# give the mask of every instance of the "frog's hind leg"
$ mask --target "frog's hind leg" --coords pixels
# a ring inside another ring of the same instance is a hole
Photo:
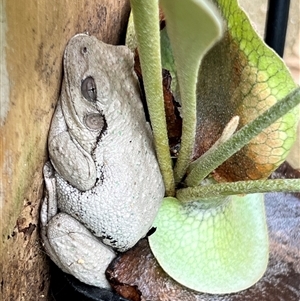
[[[88,230],[79,222],[72,217],[64,213],[57,213],[57,205],[55,181],[53,169],[49,161],[44,167],[44,173],[46,189],[46,195],[42,202],[40,218],[41,222],[41,236],[45,250],[49,256],[56,265],[65,272],[70,274],[85,283],[99,287],[106,288],[111,288],[105,276],[105,271],[110,262],[116,257],[115,253],[108,247],[102,243]]]
[[[88,284],[104,288],[111,288],[105,276],[105,271],[109,264],[116,256],[114,252],[108,247],[103,244],[88,230],[79,222],[72,217],[64,213],[59,213],[49,221],[47,231],[47,237],[53,251],[59,262],[58,266],[64,271],[74,276],[81,281]]]
[[[41,228],[40,233],[42,241],[42,244],[48,255],[56,264],[58,266],[62,269],[64,268],[60,266],[60,262],[52,248],[49,242],[47,235],[48,222],[57,214],[57,204],[56,185],[54,171],[52,164],[48,161],[44,166],[43,171],[45,186],[45,194],[44,198],[41,203],[40,218],[40,226]]]

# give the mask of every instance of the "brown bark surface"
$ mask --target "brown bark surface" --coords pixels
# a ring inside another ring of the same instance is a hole
[[[28,301],[35,300],[51,300],[48,296],[49,279],[48,268],[48,262],[39,241],[39,228],[38,224],[39,206],[43,191],[42,167],[47,158],[46,141],[50,122],[60,90],[62,74],[62,58],[64,49],[69,39],[77,33],[86,32],[97,37],[105,42],[113,44],[121,44],[124,38],[130,8],[128,0],[92,0],[61,1],[57,0],[47,1],[30,0],[26,1],[4,0],[1,5],[1,80],[0,119],[0,208],[1,212],[0,225],[1,232],[0,255],[0,300]]]

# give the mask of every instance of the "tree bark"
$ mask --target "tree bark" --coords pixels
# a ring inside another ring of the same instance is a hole
[[[0,169],[1,173],[0,188],[1,232],[0,255],[0,300],[51,300],[48,296],[49,280],[48,263],[39,239],[39,206],[43,191],[42,167],[47,158],[47,135],[51,119],[59,94],[62,76],[62,59],[64,49],[69,39],[77,33],[86,32],[97,37],[107,43],[119,44],[124,41],[127,20],[129,13],[129,0],[85,0],[65,1],[57,0],[47,1],[29,0],[25,1],[11,0],[3,0],[0,5],[1,9],[1,74],[0,125]]]

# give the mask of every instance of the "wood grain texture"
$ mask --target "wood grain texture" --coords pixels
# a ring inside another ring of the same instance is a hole
[[[23,1],[10,0],[1,2],[1,78],[0,121],[0,168],[1,176],[0,189],[1,231],[0,256],[1,286],[0,300],[47,300],[48,278],[46,260],[39,242],[38,224],[39,201],[42,196],[42,167],[47,157],[46,146],[46,140],[51,118],[59,95],[62,75],[62,58],[64,49],[69,39],[77,33],[86,32],[97,37],[105,42],[113,44],[119,44],[125,41],[126,26],[130,8],[128,0],[64,1],[39,1],[35,0]]]

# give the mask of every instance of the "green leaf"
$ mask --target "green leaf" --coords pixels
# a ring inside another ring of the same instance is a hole
[[[221,36],[222,32],[222,21],[217,11],[208,1],[194,0],[185,1],[179,0],[161,0],[160,4],[165,14],[167,29],[175,61],[181,98],[183,125],[180,151],[174,171],[175,183],[180,182],[186,171],[191,159],[195,134],[196,124],[196,84],[199,65],[203,56]]]
[[[283,117],[289,116],[288,112],[300,103],[300,88],[297,88],[280,101],[276,103],[266,111],[247,124],[226,141],[213,150],[206,153],[192,164],[192,168],[187,177],[185,183],[186,181],[187,186],[194,186],[199,185],[200,181],[221,164],[228,158],[230,157],[240,149],[254,137],[262,131],[266,127],[274,124],[278,118],[284,114],[287,114]],[[235,167],[238,168],[239,162],[235,162]],[[289,123],[289,120],[285,121]]]
[[[236,115],[240,117],[239,129],[249,123],[297,87],[284,63],[280,57],[264,43],[254,30],[244,12],[240,9],[236,0],[215,0],[227,25],[227,29],[221,41],[214,46],[207,54],[203,60],[199,72],[199,77],[197,87],[198,102],[197,107],[197,145],[194,151],[194,158],[198,157],[207,151],[216,140],[229,120]],[[216,170],[218,176],[227,181],[252,180],[265,178],[283,162],[289,151],[295,139],[296,126],[299,115],[299,110],[295,108],[264,130],[248,144]]]
[[[244,196],[232,196],[225,199],[205,200],[183,204],[174,198],[165,198],[154,223],[157,228],[155,233],[149,237],[150,247],[156,258],[164,270],[173,278],[180,283],[192,289],[203,292],[219,294],[236,292],[248,288],[259,280],[265,271],[268,261],[268,239],[263,199],[263,194],[251,194]]]
[[[126,39],[125,44],[133,53],[137,47],[138,47],[135,30],[134,26],[133,15],[131,10],[131,12],[128,21],[126,35]]]
[[[168,70],[170,73],[172,79],[171,84],[171,90],[174,97],[176,101],[180,104],[181,104],[179,87],[177,77],[176,68],[170,42],[170,40],[167,33],[166,27],[160,31],[161,39],[161,54],[162,68]]]

